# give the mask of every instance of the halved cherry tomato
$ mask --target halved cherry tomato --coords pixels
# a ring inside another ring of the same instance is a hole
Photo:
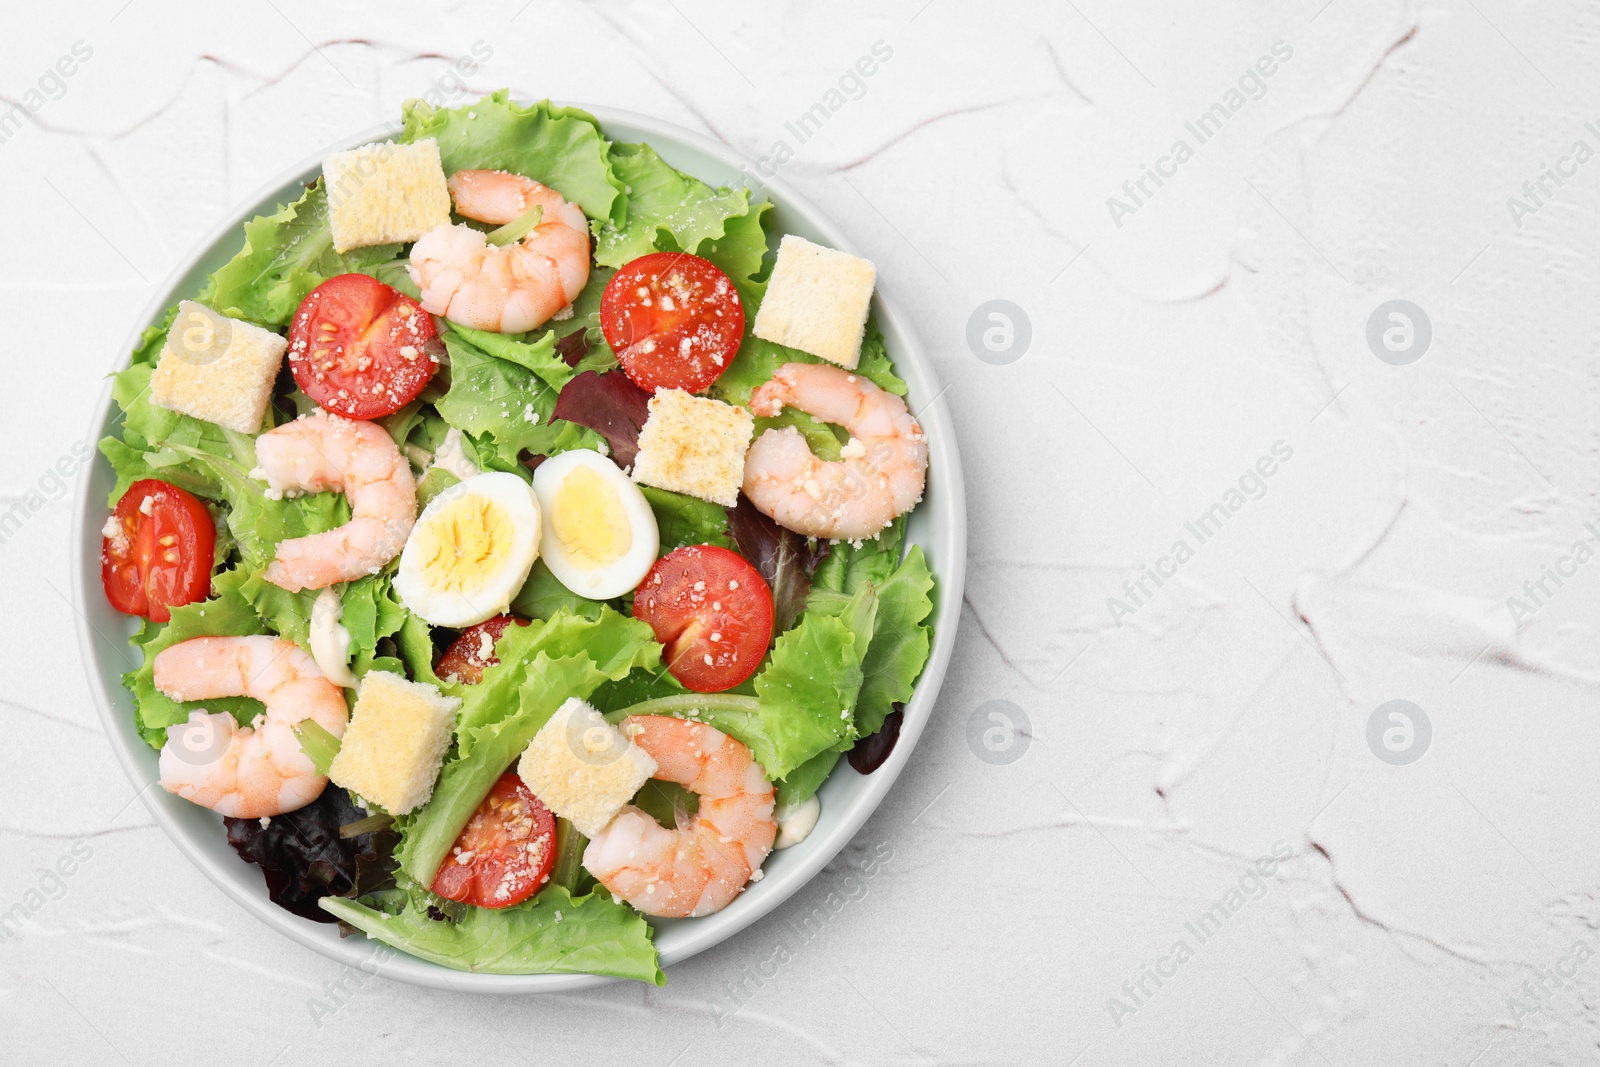
[[[439,367],[437,331],[432,317],[409,297],[365,274],[336,275],[315,288],[301,303],[290,325],[288,351],[291,372],[300,388],[326,410],[352,418],[373,419],[393,413],[417,397]]]
[[[712,385],[735,357],[744,332],[744,313],[738,293],[728,277],[711,262],[691,254],[663,252],[640,257],[623,266],[605,287],[600,308],[601,329],[629,378],[648,393],[664,387],[698,392]]]
[[[102,576],[108,600],[118,611],[164,623],[170,619],[170,609],[205,599],[209,592],[215,545],[215,524],[205,505],[185,490],[154,478],[135,482],[120,499],[103,532]]]
[[[431,888],[438,896],[487,908],[503,908],[523,902],[547,882],[555,859],[555,820],[550,812],[513,771],[502,775],[459,836],[437,872]]]
[[[507,614],[492,618],[462,631],[441,658],[435,669],[436,674],[442,678],[454,677],[459,683],[474,684],[480,683],[484,669],[499,664],[499,659],[494,653],[494,646],[513,621],[522,626],[529,625],[529,620]]]
[[[720,692],[740,684],[758,668],[772,639],[774,608],[770,588],[753,566],[736,553],[714,545],[684,546],[659,559],[635,591],[633,616],[647,622],[666,651],[665,658],[669,671],[690,690],[705,693]]]

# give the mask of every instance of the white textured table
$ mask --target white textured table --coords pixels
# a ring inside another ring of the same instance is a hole
[[[1577,1063],[1595,1054],[1600,907],[1594,892],[1600,734],[1596,496],[1600,145],[1594,5],[1483,0],[1154,3],[837,3],[776,8],[727,2],[320,4],[289,0],[233,5],[97,0],[13,11],[0,44],[0,94],[35,114],[0,120],[0,287],[6,307],[3,498],[5,760],[0,767],[0,1014],[8,1062],[51,1063],[665,1063],[1452,1064]],[[344,971],[255,923],[192,870],[135,803],[88,702],[66,597],[70,500],[54,469],[75,471],[94,399],[135,313],[191,243],[284,167],[430,90],[461,100],[465,85],[647,111],[725,140],[803,189],[878,262],[883,287],[913,312],[959,427],[970,492],[971,576],[957,657],[916,761],[849,851],[786,906],[738,938],[673,969],[665,991],[628,984],[575,996],[487,1000],[431,993]],[[969,318],[990,299],[1016,305],[1008,321]],[[451,63],[475,50],[482,69],[458,80]],[[1396,698],[1426,714],[1389,719]],[[847,73],[877,50],[870,79]]]

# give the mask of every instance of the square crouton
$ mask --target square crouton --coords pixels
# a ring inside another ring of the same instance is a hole
[[[527,786],[554,814],[566,818],[585,836],[595,837],[656,771],[656,762],[585,701],[575,697],[567,700],[538,732],[518,762],[518,775]]]
[[[857,367],[875,281],[874,264],[848,253],[820,246],[794,234],[783,236],[766,292],[753,323],[754,336],[809,353],[852,370]]]
[[[286,347],[286,340],[274,332],[224,315],[193,301],[182,301],[149,383],[154,404],[249,435],[260,431]]]
[[[649,415],[639,437],[639,451],[631,474],[635,482],[690,495],[728,507],[735,506],[743,479],[744,460],[754,432],[754,418],[746,409],[709,398],[695,397],[680,389],[661,389],[649,401]]]
[[[434,685],[410,682],[397,674],[373,670],[363,676],[355,705],[340,749],[330,765],[330,779],[395,816],[411,812],[428,801],[449,745],[461,699],[443,696]]]
[[[436,227],[449,224],[451,203],[437,141],[428,139],[400,146],[391,141],[363,146],[328,157],[323,169],[334,249],[340,254],[355,248],[414,241]]]

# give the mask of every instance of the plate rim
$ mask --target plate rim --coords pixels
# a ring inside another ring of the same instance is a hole
[[[328,940],[329,924],[309,923],[246,889],[240,873],[255,874],[246,863],[231,872],[192,844],[186,831],[152,793],[156,782],[136,760],[109,688],[99,669],[87,606],[90,560],[98,560],[97,536],[104,507],[91,493],[95,470],[106,462],[97,445],[113,420],[111,386],[145,330],[178,295],[175,290],[209,252],[272,204],[273,193],[317,171],[328,154],[397,134],[402,125],[391,121],[338,140],[298,163],[232,207],[217,225],[196,241],[154,291],[113,360],[86,436],[95,453],[78,473],[72,531],[72,593],[80,658],[104,732],[137,797],[179,852],[240,908],[294,941],[334,961],[407,984],[448,991],[511,994],[570,991],[624,981],[611,976],[586,974],[506,975],[459,971],[412,956],[368,937]],[[937,571],[933,642],[929,659],[907,705],[900,736],[888,760],[868,777],[864,792],[834,820],[817,829],[823,836],[792,870],[745,893],[746,907],[700,918],[659,958],[662,970],[710,948],[758,922],[810,882],[847,846],[882,802],[903,770],[932,714],[954,648],[965,580],[967,527],[964,483],[948,404],[938,433],[930,435],[930,451],[935,455],[939,494],[948,498],[947,515],[936,536],[948,544]],[[665,144],[676,142],[714,158],[748,177],[758,164],[727,144],[659,118],[624,109],[574,102],[559,102],[594,116],[605,135],[613,125],[632,127]],[[762,175],[752,189],[802,219],[840,249],[855,253],[856,247],[831,219],[781,179]],[[918,379],[937,384],[932,365],[907,321],[879,288],[873,295],[874,311],[902,341],[895,362]],[[942,388],[918,415],[926,422],[945,392]]]

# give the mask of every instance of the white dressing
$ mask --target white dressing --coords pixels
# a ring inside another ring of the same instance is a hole
[[[433,465],[449,472],[462,482],[481,473],[481,469],[467,457],[463,445],[462,431],[456,427],[450,427],[445,437],[434,454]]]
[[[348,667],[351,640],[348,630],[341,625],[342,599],[337,587],[330,586],[322,589],[313,605],[310,622],[310,643],[313,657],[321,671],[335,684],[349,688],[357,687],[357,679]]]
[[[779,808],[773,813],[778,826],[778,834],[774,845],[774,849],[785,849],[798,844],[806,839],[816,826],[821,812],[820,798],[814,795],[803,803],[790,807]]]

